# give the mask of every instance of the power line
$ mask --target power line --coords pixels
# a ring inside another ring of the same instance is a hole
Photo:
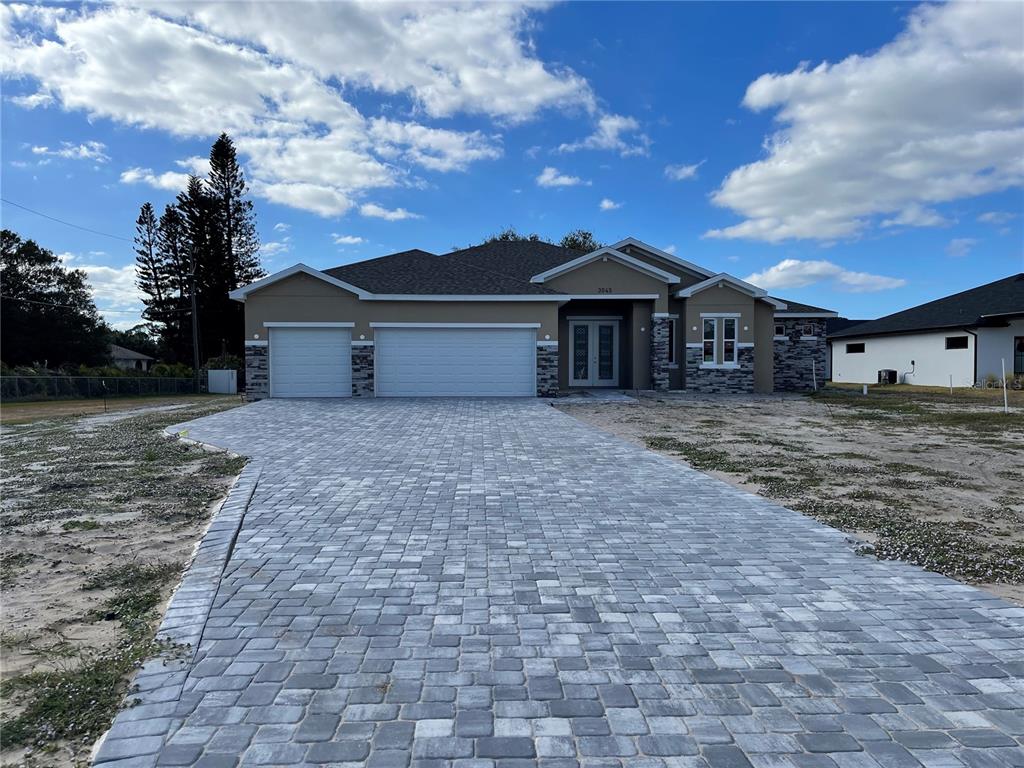
[[[43,306],[47,306],[59,308],[80,309],[77,305],[60,304],[51,302],[45,302],[19,297],[5,296],[4,294],[0,299],[12,301],[18,301]],[[142,310],[121,310],[97,308],[97,312],[104,313],[140,314]],[[184,311],[182,310],[170,310],[173,311]]]
[[[0,198],[2,202],[52,221],[74,228],[94,234],[111,238],[131,243],[133,240],[120,236],[100,231],[72,223],[49,215],[35,210],[4,198]]]

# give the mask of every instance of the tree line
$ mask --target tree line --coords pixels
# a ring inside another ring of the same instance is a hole
[[[173,362],[188,362],[197,366],[211,356],[242,353],[244,326],[244,305],[229,298],[229,292],[266,275],[259,262],[259,243],[253,206],[232,140],[223,132],[211,147],[208,177],[190,176],[185,189],[158,215],[150,202],[143,203],[136,221],[134,238],[138,289],[143,293],[144,317],[152,334],[157,337],[160,357]]]

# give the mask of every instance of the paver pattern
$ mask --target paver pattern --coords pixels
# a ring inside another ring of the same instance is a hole
[[[709,766],[893,768],[1024,765],[1024,610],[954,581],[904,564],[858,556],[842,533],[595,429],[534,400],[356,400],[350,401],[267,401],[191,422],[187,436],[252,456],[263,468],[174,713],[175,729],[159,755],[162,765],[305,764],[522,768]]]

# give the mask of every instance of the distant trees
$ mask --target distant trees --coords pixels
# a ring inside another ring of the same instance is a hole
[[[558,244],[562,247],[580,251],[586,253],[602,248],[602,244],[596,240],[591,232],[581,229],[571,231],[562,237]],[[481,243],[526,241],[533,242],[552,242],[534,233],[526,234],[518,232],[514,227],[508,227],[488,237]]]
[[[209,177],[190,176],[187,186],[157,219],[150,203],[143,204],[137,220],[135,241],[137,285],[145,296],[143,317],[160,342],[161,356],[176,362],[193,362],[193,323],[198,321],[199,361],[226,352],[241,354],[244,317],[242,305],[229,299],[229,291],[265,276],[259,262],[259,244],[253,207],[233,143],[225,133],[211,147]]]
[[[12,230],[3,229],[0,233],[0,347],[4,362],[11,366],[39,364],[54,368],[66,365],[96,365],[104,363],[108,357],[108,342],[110,330],[99,316],[88,289],[84,271],[66,268],[54,253],[31,240],[24,240]]]

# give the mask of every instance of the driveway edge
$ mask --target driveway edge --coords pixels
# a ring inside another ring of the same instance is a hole
[[[228,561],[247,509],[258,484],[262,469],[260,465],[250,463],[239,474],[197,545],[194,554],[170,600],[155,639],[169,646],[156,656],[143,663],[134,676],[125,699],[125,708],[117,714],[109,730],[98,740],[93,752],[93,765],[145,768],[156,765],[160,750],[174,727],[177,704],[219,587],[221,577]]]

